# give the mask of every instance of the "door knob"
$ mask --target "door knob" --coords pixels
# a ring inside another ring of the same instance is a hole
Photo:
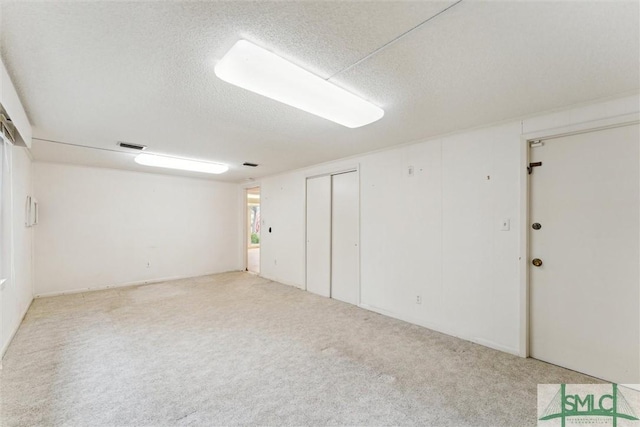
[[[541,259],[535,258],[532,260],[532,264],[537,267],[540,267],[543,263]]]

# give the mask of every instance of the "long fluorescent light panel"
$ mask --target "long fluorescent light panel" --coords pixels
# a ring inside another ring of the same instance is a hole
[[[148,154],[144,153],[135,157],[135,162],[142,165],[174,169],[215,174],[220,174],[226,172],[229,168],[228,166],[223,164],[191,160],[158,155]]]
[[[382,109],[280,57],[273,53],[245,40],[238,40],[215,67],[215,73],[221,79],[232,84],[351,128],[357,128],[379,120],[385,114]]]

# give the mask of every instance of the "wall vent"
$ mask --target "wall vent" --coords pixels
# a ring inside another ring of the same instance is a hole
[[[259,164],[249,162],[245,162],[244,161],[243,166],[253,167],[257,167],[258,165]]]
[[[135,144],[124,142],[119,141],[118,144],[120,147],[130,149],[137,150],[141,151],[146,149],[147,147],[143,145]]]

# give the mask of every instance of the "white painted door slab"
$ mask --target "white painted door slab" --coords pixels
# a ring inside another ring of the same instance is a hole
[[[306,235],[307,240],[306,247],[306,290],[330,298],[331,263],[331,176],[325,176],[319,177],[307,179]]]
[[[588,374],[609,381],[621,383],[640,383],[640,253],[639,249],[640,229],[639,126],[631,125],[543,141],[545,145],[529,149],[531,162],[542,162],[541,166],[534,168],[530,180],[530,306],[531,314],[530,341],[532,357]],[[532,264],[535,258],[543,262],[538,268]]]
[[[331,297],[352,304],[359,304],[359,250],[358,246],[359,236],[359,186],[357,173],[355,171],[332,176],[332,245],[331,278]]]

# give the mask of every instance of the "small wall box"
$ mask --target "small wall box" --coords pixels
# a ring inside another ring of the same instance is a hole
[[[25,226],[30,227],[34,226],[38,224],[38,219],[39,215],[38,210],[38,203],[36,199],[30,196],[27,196],[25,210]]]

